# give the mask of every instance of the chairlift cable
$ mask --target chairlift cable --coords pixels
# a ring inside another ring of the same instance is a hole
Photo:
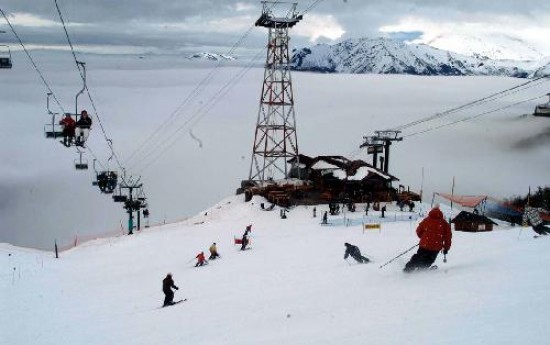
[[[475,106],[491,102],[497,99],[514,94],[550,81],[550,76],[543,76],[502,91],[498,92],[494,94],[449,110],[444,112],[433,115],[417,121],[419,123],[411,122],[411,126],[404,125],[400,127],[396,127],[396,129],[410,127],[439,118],[454,113],[462,111]],[[433,126],[424,130],[420,130],[403,136],[402,138],[414,136],[463,122],[506,109],[528,102],[545,97],[547,95],[542,95],[521,101],[489,111],[484,112],[437,126]],[[352,158],[354,157],[362,151],[362,148],[353,150],[350,154]]]
[[[13,33],[26,54],[35,70],[38,74],[49,93],[51,93],[55,101],[63,113],[66,113],[63,107],[53,91],[37,65],[32,57],[30,53],[25,46],[20,37],[15,30],[4,11],[0,7],[0,11],[10,28]]]
[[[153,133],[149,135],[129,157],[127,161],[129,163],[143,148],[152,139],[162,130],[184,113],[181,110],[189,104],[191,100],[198,96],[210,82],[214,77],[218,69],[225,61],[220,59],[217,64],[209,72],[195,87],[188,95],[166,119],[157,127]],[[231,55],[234,51],[244,40],[250,33],[255,26],[251,26],[245,33],[231,48],[226,54]]]
[[[140,144],[136,150],[135,150],[128,156],[127,163],[129,163],[133,161],[138,153],[144,148],[146,144],[150,142],[158,133],[184,113],[182,109],[189,105],[190,101],[197,97],[211,81],[214,77],[219,67],[225,63],[224,59],[219,61],[200,82],[195,87],[188,95],[164,121]],[[241,46],[244,41],[250,34],[255,27],[253,23],[245,32],[232,46],[226,54],[227,55],[231,55],[235,50]],[[276,0],[273,4],[272,8],[281,1],[280,0]]]
[[[523,90],[527,88],[535,86],[540,84],[540,83],[530,86],[529,85],[543,79],[548,79],[550,76],[541,76],[510,88],[494,93],[490,95],[467,103],[454,108],[419,119],[400,126],[393,127],[393,130],[402,130],[427,122],[440,118],[459,111],[465,109],[487,103],[495,100]]]
[[[546,97],[547,94],[535,97],[520,101],[495,109],[487,111],[461,119],[448,123],[437,126],[432,127],[424,130],[409,134],[402,136],[405,137],[409,137],[421,134],[449,126],[470,120],[477,118],[499,111],[511,108],[512,107]]]
[[[249,64],[243,68],[220,88],[196,113],[189,118],[168,137],[158,144],[145,156],[137,163],[131,167],[135,169],[138,165],[146,165],[140,170],[142,171],[151,165],[166,152],[168,148],[174,145],[181,135],[177,134],[189,125],[189,129],[197,124],[236,84],[255,64],[258,58],[262,56],[263,51],[259,51]],[[146,163],[149,158],[161,148],[163,149],[156,154],[151,162]]]
[[[149,166],[168,150],[168,148],[175,144],[179,137],[177,133],[184,129],[186,126],[194,120],[196,120],[194,124],[190,125],[190,127],[194,126],[203,117],[224,97],[226,93],[230,91],[243,76],[253,67],[256,60],[258,58],[262,55],[261,50],[246,68],[241,69],[238,74],[234,75],[232,79],[228,80],[224,86],[211,98],[190,118],[183,124],[168,138],[155,147],[149,153],[145,158],[140,161],[137,165],[144,164],[150,156],[164,145],[165,146],[162,151],[155,156],[151,162],[146,164],[146,165],[142,170]]]
[[[322,2],[325,0],[316,0],[305,9],[301,14],[302,15],[304,15],[308,12],[316,7]]]
[[[104,164],[100,161],[92,150],[89,144],[87,142],[86,147],[86,148],[90,153],[94,159],[100,166],[102,170],[109,170],[105,168]]]
[[[91,104],[99,123],[101,130],[114,158],[118,165],[121,170],[123,169],[117,154],[116,153],[113,146],[112,141],[108,136],[102,122],[98,111],[89,89],[85,82],[85,87],[89,99]],[[76,65],[82,80],[85,81],[85,78],[81,69],[78,62],[74,48],[67,29],[66,24],[59,6],[57,0],[54,0],[55,5],[60,19],[69,45]]]

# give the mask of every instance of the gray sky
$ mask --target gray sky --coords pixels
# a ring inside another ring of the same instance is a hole
[[[304,21],[293,31],[294,45],[304,45],[321,42],[332,42],[351,37],[380,36],[416,38],[425,43],[443,34],[481,35],[486,38],[497,35],[524,40],[546,55],[550,55],[545,38],[550,36],[550,2],[505,0],[499,1],[486,1],[464,0],[457,1],[409,0],[374,1],[370,0],[323,0],[306,15]],[[183,1],[166,0],[162,1],[144,0],[58,0],[74,42],[82,49],[93,47],[102,51],[131,52],[168,52],[191,51],[206,48],[221,53],[226,52],[253,23],[260,13],[260,1],[209,0]],[[5,0],[2,7],[28,45],[62,46],[66,44],[53,1]],[[250,48],[261,46],[265,40],[264,33],[260,28],[256,28],[242,46]],[[303,11],[315,1],[311,0],[298,2],[298,11]],[[13,41],[12,35],[3,35],[2,41]],[[0,30],[8,30],[4,21],[0,19]]]

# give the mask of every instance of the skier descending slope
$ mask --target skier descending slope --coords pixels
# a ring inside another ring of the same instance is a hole
[[[209,260],[213,260],[217,258],[221,258],[221,257],[218,252],[217,249],[216,243],[214,243],[209,247],[210,255]]]
[[[348,255],[355,259],[358,263],[367,263],[371,260],[361,255],[360,249],[356,246],[352,245],[348,243],[345,243],[346,249],[344,257],[344,259],[347,259]]]
[[[443,254],[446,255],[451,247],[451,241],[452,237],[451,228],[448,222],[444,219],[443,214],[440,210],[437,203],[434,208],[430,211],[428,215],[419,225],[416,230],[417,234],[420,239],[419,247],[417,253],[413,255],[405,267],[403,272],[411,272],[420,269],[426,269],[430,267],[436,259],[439,252],[443,249]]]
[[[174,284],[171,273],[168,273],[166,277],[163,280],[163,291],[165,295],[164,303],[163,306],[167,306],[175,304],[173,300],[174,296],[174,292],[172,290],[173,287],[176,291],[180,289]]]
[[[201,252],[196,256],[197,262],[195,265],[195,267],[202,266],[208,264],[208,262],[205,258],[204,252]]]
[[[530,224],[535,232],[539,235],[546,235],[550,234],[550,228],[546,227],[540,217],[538,210],[535,208],[530,207],[526,207],[525,212],[523,216],[524,220],[524,222]]]
[[[242,237],[241,242],[241,251],[243,251],[247,249],[247,245],[249,244],[249,240],[248,236],[251,231],[251,229],[252,225],[248,225],[246,228],[245,232]]]

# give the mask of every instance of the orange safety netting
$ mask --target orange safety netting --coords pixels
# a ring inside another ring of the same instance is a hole
[[[458,204],[463,207],[474,208],[482,202],[487,199],[487,196],[483,195],[479,196],[468,196],[454,195],[443,193],[435,193],[435,194]]]

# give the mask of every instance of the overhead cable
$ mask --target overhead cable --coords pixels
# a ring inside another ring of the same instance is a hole
[[[63,107],[48,83],[37,65],[29,52],[23,43],[20,37],[15,30],[4,11],[0,7],[0,11],[5,19],[11,30],[17,39],[27,56],[35,70],[38,74],[49,93],[51,93],[55,101],[63,113],[66,113]]]
[[[136,160],[138,154],[143,155],[148,153],[142,152],[147,144],[169,125],[173,123],[180,116],[185,113],[181,110],[189,105],[191,101],[201,93],[214,77],[218,70],[226,61],[220,59],[217,63],[209,72],[195,87],[187,96],[176,108],[129,156],[126,163],[131,164]],[[236,49],[239,48],[255,27],[253,23],[245,32],[232,46],[226,54],[227,55],[233,54]],[[281,1],[278,0],[273,3],[271,8]]]

